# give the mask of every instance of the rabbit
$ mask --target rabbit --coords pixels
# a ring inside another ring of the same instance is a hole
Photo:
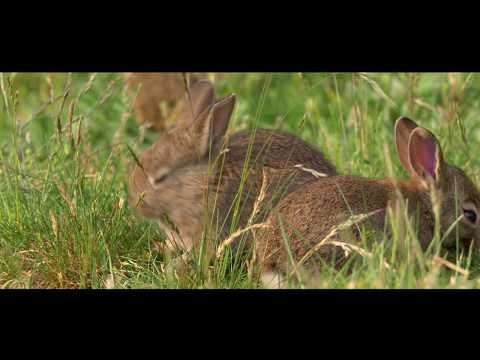
[[[281,286],[289,260],[284,245],[285,239],[282,235],[280,219],[287,235],[293,259],[298,262],[312,248],[353,215],[367,214],[364,225],[373,231],[383,231],[388,208],[394,211],[399,207],[397,188],[407,202],[409,215],[419,214],[418,238],[422,251],[428,247],[434,234],[435,219],[431,194],[435,194],[440,201],[440,231],[442,236],[447,235],[442,245],[447,248],[457,244],[454,230],[449,235],[445,232],[457,218],[456,208],[464,214],[458,225],[459,238],[462,245],[480,247],[480,221],[478,212],[480,208],[480,195],[475,185],[460,168],[447,163],[444,159],[439,142],[431,132],[405,117],[400,117],[395,124],[395,138],[397,150],[401,163],[411,176],[408,180],[402,181],[387,178],[376,180],[355,176],[335,176],[311,182],[283,198],[272,212],[266,222],[269,227],[257,237],[257,258],[260,264],[261,280],[264,285],[275,287]],[[309,259],[305,258],[303,270],[312,273],[319,272],[321,261],[332,261],[339,268],[347,261],[340,247],[326,243]],[[352,227],[350,231],[337,232],[329,239],[349,242],[359,240],[359,228]],[[457,195],[458,203],[454,203]]]
[[[178,114],[178,109],[182,108],[182,103],[184,98],[185,88],[184,79],[181,73],[124,73],[124,82],[128,91],[133,92],[140,88],[134,102],[134,108],[137,119],[139,123],[154,131],[165,131],[169,124],[174,121]],[[189,81],[194,82],[207,77],[203,74],[194,73],[189,75]]]
[[[255,132],[241,131],[228,136],[226,132],[237,96],[232,94],[220,99],[215,99],[214,88],[209,80],[201,80],[191,85],[188,100],[174,128],[165,133],[139,156],[138,163],[130,175],[128,200],[131,207],[144,217],[158,221],[167,236],[167,250],[189,251],[194,246],[199,245],[206,227],[206,220],[210,222],[220,237],[224,238],[232,228],[245,226],[261,189],[264,177],[270,180],[265,203],[281,196],[276,190],[280,183],[287,183],[282,191],[290,190],[316,178],[312,173],[293,166],[300,165],[307,170],[311,169],[329,176],[336,175],[336,169],[317,149],[293,135],[275,130],[259,129]],[[231,208],[239,189],[250,143],[253,137],[250,160],[241,195],[240,206]]]

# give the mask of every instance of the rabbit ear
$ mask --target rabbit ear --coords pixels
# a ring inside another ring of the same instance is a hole
[[[221,99],[216,102],[212,109],[213,113],[212,134],[214,139],[224,136],[228,127],[231,116],[233,112],[236,100],[236,94],[231,94]]]
[[[432,133],[425,129],[420,127],[418,127],[411,132],[408,146],[409,150],[409,157],[413,172],[415,174],[425,180],[433,181],[438,184],[441,179],[441,172],[443,168],[443,158],[440,146],[437,139]]]
[[[195,122],[193,128],[193,135],[197,140],[198,148],[201,156],[206,155],[211,144],[212,148],[219,144],[222,141],[227,129],[235,105],[236,95],[232,94],[219,100],[209,109],[203,112]]]
[[[215,93],[213,84],[209,80],[203,79],[194,83],[190,86],[188,91],[185,95],[184,103],[180,112],[177,123],[177,127],[190,125],[198,116],[214,103]]]
[[[395,124],[395,139],[397,150],[398,155],[401,162],[403,166],[409,173],[413,172],[409,157],[409,150],[408,145],[411,133],[419,126],[416,123],[409,119],[405,117],[400,117]]]
[[[215,92],[213,84],[208,80],[200,80],[191,85],[190,90],[190,97],[187,93],[187,101],[190,101],[193,112],[193,119],[194,119],[207,108],[214,103]]]

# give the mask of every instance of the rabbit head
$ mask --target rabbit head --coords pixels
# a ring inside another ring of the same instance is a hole
[[[127,90],[132,94],[136,94],[133,105],[137,121],[144,126],[149,129],[162,132],[168,129],[177,116],[177,111],[181,109],[184,105],[183,96],[185,92],[185,81],[189,83],[205,78],[205,74],[190,73],[188,77],[183,78],[181,73],[168,73],[164,72],[158,73],[145,73],[124,73],[124,80]]]
[[[185,106],[175,128],[164,134],[150,147],[145,150],[139,157],[139,162],[131,174],[129,181],[129,204],[145,217],[158,220],[161,226],[166,230],[170,240],[191,245],[192,237],[197,236],[201,228],[200,220],[203,212],[202,199],[208,172],[209,160],[220,147],[223,141],[235,103],[235,94],[215,101],[213,84],[206,80],[201,80],[192,85],[188,94]],[[176,230],[171,228],[171,223],[176,224]]]
[[[441,231],[444,235],[450,226],[461,216],[458,225],[459,240],[467,246],[473,241],[474,245],[480,247],[480,195],[476,187],[463,170],[447,163],[444,159],[439,142],[431,132],[419,126],[407,117],[402,117],[397,120],[395,127],[395,137],[398,154],[403,167],[408,171],[411,176],[410,183],[423,190],[425,196],[420,197],[430,209],[433,205],[430,195],[432,191],[436,191],[440,202],[440,215]],[[444,246],[448,247],[454,245],[456,241],[456,232],[452,231],[445,239]]]

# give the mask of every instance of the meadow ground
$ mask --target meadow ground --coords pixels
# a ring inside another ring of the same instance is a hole
[[[138,153],[156,139],[157,134],[140,132],[132,111],[132,98],[124,89],[121,74],[114,73],[46,74],[5,73],[1,75],[0,114],[0,287],[9,288],[243,288],[257,287],[247,271],[247,261],[235,261],[227,256],[206,267],[201,261],[195,262],[189,272],[181,276],[164,271],[168,262],[157,249],[164,236],[156,224],[137,217],[127,205],[127,178],[133,162],[129,148]],[[341,173],[380,178],[392,173],[401,178],[407,177],[396,155],[393,138],[393,124],[400,115],[408,116],[434,132],[440,140],[447,161],[463,168],[476,183],[480,183],[480,161],[477,152],[480,141],[480,74],[387,74],[279,73],[232,74],[211,75],[220,96],[235,91],[238,100],[230,128],[236,130],[257,126],[287,130],[314,144],[325,153]],[[399,258],[384,245],[372,247],[351,274],[326,269],[314,286],[324,288],[383,288],[480,287],[479,256],[476,252],[452,254],[446,261],[431,255]]]

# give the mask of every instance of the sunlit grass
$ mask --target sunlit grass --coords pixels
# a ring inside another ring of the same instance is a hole
[[[148,131],[143,138],[132,112],[132,98],[124,90],[121,74],[19,74],[3,74],[0,101],[0,287],[131,288],[173,288],[180,287],[203,288],[248,288],[257,286],[248,268],[249,258],[238,260],[227,246],[213,263],[198,261],[198,254],[191,254],[187,271],[179,275],[168,271],[172,259],[165,257],[159,249],[164,236],[156,224],[135,216],[127,204],[127,177],[134,163],[132,152],[138,154],[157,137]],[[283,129],[296,134],[321,149],[341,173],[380,178],[392,174],[405,179],[406,174],[396,156],[393,141],[393,123],[401,115],[407,116],[436,133],[448,161],[463,168],[479,184],[480,161],[476,151],[480,138],[480,77],[476,74],[264,74],[256,73],[213,76],[218,94],[237,93],[237,105],[231,123],[231,130],[260,127]],[[352,272],[338,271],[326,266],[320,277],[312,279],[302,276],[303,286],[353,288],[478,287],[478,254],[457,254],[447,260],[437,259],[434,253],[422,255],[401,254],[394,247],[400,235],[394,231],[392,243],[376,242],[361,245],[371,255],[360,256]],[[290,286],[298,286],[298,282],[292,281]]]

